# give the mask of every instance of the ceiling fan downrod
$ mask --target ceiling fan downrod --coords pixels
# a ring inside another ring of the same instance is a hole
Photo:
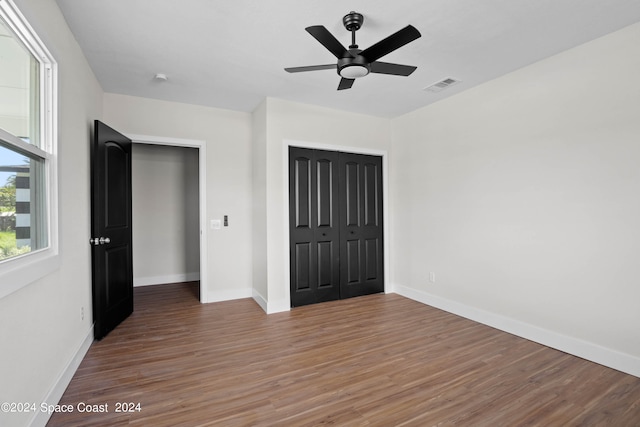
[[[356,31],[360,29],[363,23],[364,19],[363,15],[354,11],[352,11],[343,17],[343,24],[347,30],[351,32],[352,36],[352,44],[348,47],[351,49],[357,49],[358,47],[355,36]]]

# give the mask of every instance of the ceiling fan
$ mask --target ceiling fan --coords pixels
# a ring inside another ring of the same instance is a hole
[[[352,11],[343,17],[343,23],[345,27],[352,35],[352,43],[347,50],[323,25],[310,26],[305,29],[338,59],[337,64],[331,64],[285,68],[285,71],[292,73],[321,70],[335,69],[341,77],[337,90],[342,90],[351,88],[356,79],[365,76],[370,73],[375,73],[402,76],[409,76],[418,67],[377,61],[378,59],[422,36],[414,26],[409,25],[364,50],[359,49],[355,41],[355,32],[362,27],[364,19],[362,14]]]

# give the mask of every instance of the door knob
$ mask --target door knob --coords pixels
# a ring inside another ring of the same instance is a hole
[[[91,238],[90,240],[90,244],[97,246],[97,245],[106,244],[110,243],[110,238],[106,237],[102,237],[98,238]]]

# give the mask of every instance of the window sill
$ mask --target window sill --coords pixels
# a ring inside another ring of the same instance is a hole
[[[5,261],[0,266],[0,299],[1,299],[38,280],[58,269],[60,264],[59,255],[51,249],[48,249],[14,259]]]

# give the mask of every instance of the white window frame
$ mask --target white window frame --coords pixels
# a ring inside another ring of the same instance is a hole
[[[57,135],[57,63],[44,44],[22,14],[11,0],[0,0],[0,15],[22,43],[40,62],[40,147],[25,142],[0,128],[0,138],[18,150],[29,153],[44,159],[46,205],[47,218],[44,219],[47,227],[47,247],[0,261],[0,299],[43,277],[59,268],[58,228]]]

